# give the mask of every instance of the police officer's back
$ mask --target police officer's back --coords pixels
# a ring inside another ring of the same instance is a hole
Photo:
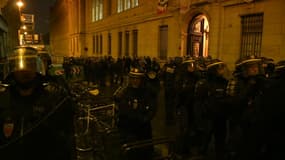
[[[191,134],[193,127],[193,113],[194,95],[194,91],[195,85],[199,78],[200,78],[198,72],[196,60],[192,57],[187,57],[177,69],[175,80],[175,89],[176,93],[175,98],[175,107],[177,115],[176,114],[177,126],[178,126],[177,141],[178,143],[177,152],[183,156],[185,156],[190,153],[189,152],[190,145],[191,141]]]
[[[254,103],[253,103],[257,97],[264,93],[267,84],[263,69],[261,57],[253,56],[248,56],[240,59],[236,64],[236,69],[237,71],[233,80],[230,80],[227,88],[227,92],[230,98],[230,105],[231,109],[230,114],[231,112],[230,119],[230,135],[231,139],[230,141],[233,145],[234,150],[239,150],[240,154],[246,155],[245,152],[249,150],[248,138],[251,137],[253,127],[255,124],[256,114],[256,109]]]
[[[196,84],[195,95],[197,101],[195,107],[195,117],[196,126],[200,132],[204,133],[205,136],[200,139],[202,146],[204,153],[207,149],[208,144],[209,145],[212,134],[214,135],[215,141],[214,140],[215,147],[215,151],[216,159],[220,160],[224,159],[224,153],[226,134],[227,130],[226,126],[227,116],[226,108],[228,107],[226,104],[226,88],[228,82],[226,78],[226,74],[227,68],[224,62],[218,59],[212,59],[207,64],[207,78],[201,80]]]
[[[285,106],[284,96],[285,92],[285,61],[281,59],[276,65],[275,70],[275,74],[274,78],[271,82],[270,87],[254,101],[255,107],[257,109],[256,118],[255,122],[256,124],[253,129],[253,134],[251,134],[249,139],[250,145],[247,150],[246,154],[248,154],[247,159],[262,159],[266,160],[267,159],[276,160],[285,158],[284,151],[285,150],[284,145],[285,141],[284,134],[285,129],[284,128],[284,124],[285,120],[284,118],[285,110],[284,106]]]
[[[10,73],[2,85],[2,91],[0,94],[0,123],[1,127],[0,132],[0,152],[1,158],[8,160],[24,159],[39,160],[37,159],[47,160],[60,159],[65,160],[69,160],[73,158],[74,151],[73,130],[73,111],[72,107],[68,102],[66,91],[59,85],[46,82],[44,79],[44,69],[40,60],[33,48],[26,47],[24,48],[18,48],[8,57]]]
[[[167,63],[163,65],[160,76],[160,79],[163,83],[164,92],[165,104],[165,121],[167,125],[168,125],[174,122],[174,109],[175,101],[174,97],[176,96],[175,85],[175,80],[176,74],[177,68],[176,70],[177,65],[173,59],[171,58],[169,58]]]

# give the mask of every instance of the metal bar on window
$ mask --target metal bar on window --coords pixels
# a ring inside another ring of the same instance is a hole
[[[242,28],[241,37],[241,57],[249,55],[255,55],[260,56],[261,52],[262,35],[263,21],[263,14],[253,14],[251,15],[246,15],[241,17]]]

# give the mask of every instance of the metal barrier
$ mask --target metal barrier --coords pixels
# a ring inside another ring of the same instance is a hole
[[[129,154],[137,150],[145,148],[150,147],[154,149],[154,151],[152,155],[152,159],[155,160],[174,160],[176,159],[175,148],[175,138],[173,137],[158,137],[156,138],[149,139],[145,140],[142,140],[126,144],[125,144],[121,146],[122,153],[123,158],[127,159],[128,155]]]
[[[86,151],[97,150],[96,146],[98,146],[102,147],[103,145],[99,144],[104,142],[100,142],[100,135],[103,134],[107,134],[111,133],[115,126],[115,107],[114,103],[111,104],[98,106],[84,105],[84,108],[81,104],[81,110],[86,113],[86,116],[79,116],[76,120],[81,126],[75,126],[78,127],[82,127],[86,128],[81,131],[77,131],[76,136],[76,137],[78,141],[76,149],[79,151]],[[86,124],[81,124],[82,122]],[[104,148],[103,149],[99,149],[99,150],[103,150]],[[77,132],[82,132],[80,133]]]

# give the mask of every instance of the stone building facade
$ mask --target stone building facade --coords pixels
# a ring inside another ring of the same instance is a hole
[[[165,60],[168,57],[183,56],[187,55],[196,56],[205,56],[210,55],[215,58],[219,58],[227,62],[231,68],[239,57],[252,54],[263,56],[270,57],[277,61],[281,59],[285,59],[285,20],[282,13],[285,5],[285,0],[58,0],[52,10],[51,29],[51,44],[54,54],[60,54],[68,56],[99,56],[112,55],[113,57],[130,56],[145,56],[158,57]]]
[[[0,55],[1,57],[5,57],[8,53],[10,51],[15,47],[19,45],[18,36],[18,30],[20,26],[20,17],[18,8],[16,5],[17,0],[8,0],[10,1],[4,0],[0,0],[0,7],[1,11],[0,18],[1,16],[0,33]]]

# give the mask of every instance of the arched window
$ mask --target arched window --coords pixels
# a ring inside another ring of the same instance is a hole
[[[208,56],[208,51],[209,33],[209,24],[206,16],[204,15],[197,15],[199,16],[195,16],[188,26],[188,30],[187,49],[187,55],[192,56],[198,57],[201,56]]]

